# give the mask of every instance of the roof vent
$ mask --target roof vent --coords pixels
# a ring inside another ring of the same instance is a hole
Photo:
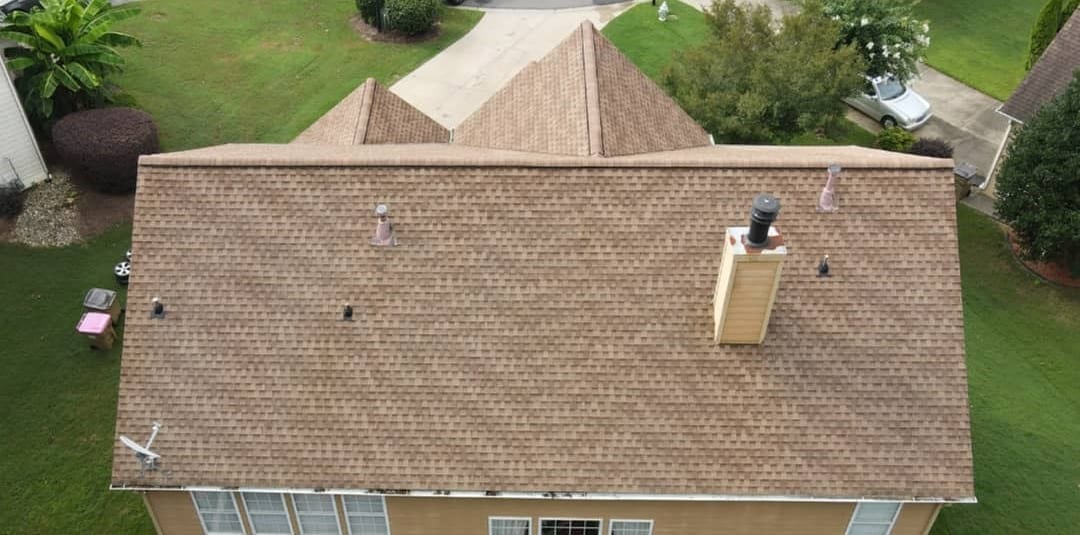
[[[165,310],[164,306],[159,297],[153,297],[151,301],[152,303],[151,318],[156,319],[163,319],[165,315]]]
[[[353,321],[354,312],[353,308],[350,303],[346,303],[343,308],[342,317],[343,321]]]
[[[737,344],[759,344],[764,339],[779,283],[783,261],[786,256],[786,247],[782,236],[777,228],[771,226],[778,216],[780,205],[779,200],[771,195],[761,194],[753,199],[751,213],[751,227],[730,227],[726,230],[720,270],[714,294],[714,337],[717,342]]]
[[[828,166],[828,177],[826,183],[819,197],[818,207],[818,211],[823,212],[834,212],[838,210],[835,197],[835,183],[842,169],[838,164],[833,164]]]
[[[389,207],[385,204],[378,204],[375,209],[375,213],[377,220],[377,226],[374,236],[371,241],[371,244],[377,246],[393,246],[398,244],[393,235],[393,225],[389,218]]]

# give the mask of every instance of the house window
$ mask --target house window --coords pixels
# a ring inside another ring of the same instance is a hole
[[[367,496],[345,495],[343,498],[350,535],[389,535],[388,521],[386,515],[384,498],[380,496]]]
[[[289,518],[289,514],[286,508],[283,495],[279,493],[249,492],[242,492],[242,499],[254,535],[292,535],[292,528]]]
[[[489,517],[489,535],[531,535],[531,518],[505,517]]]
[[[199,517],[204,531],[209,535],[228,535],[238,534],[243,535],[244,531],[234,499],[230,492],[210,492],[196,491],[191,493]]]
[[[301,535],[340,535],[340,529],[338,521],[337,510],[333,496],[325,494],[292,494],[292,498],[296,512]]]
[[[901,507],[900,503],[859,503],[856,507],[845,535],[890,535]]]
[[[601,525],[602,521],[598,519],[542,519],[540,521],[540,535],[601,535]]]
[[[620,520],[614,519],[610,521],[610,535],[652,535],[652,528],[653,524],[652,520]]]

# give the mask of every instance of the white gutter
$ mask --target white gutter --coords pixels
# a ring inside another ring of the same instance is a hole
[[[686,501],[709,502],[807,502],[830,503],[978,503],[975,497],[950,498],[936,497],[885,498],[875,497],[830,497],[767,495],[687,494],[605,493],[557,492],[522,492],[380,489],[344,489],[204,486],[197,485],[161,487],[112,484],[109,490],[164,491],[197,491],[256,492],[298,494],[376,495],[427,498],[493,498],[516,499],[554,499],[596,501]]]

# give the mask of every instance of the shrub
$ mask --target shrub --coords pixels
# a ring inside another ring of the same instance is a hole
[[[382,0],[356,0],[356,5],[362,19],[369,24],[381,29],[380,21],[378,18],[378,13],[380,6],[383,2]]]
[[[52,0],[28,12],[14,11],[0,25],[0,41],[11,40],[22,46],[7,48],[7,67],[19,75],[14,82],[26,110],[39,126],[73,111],[99,107],[114,100],[118,90],[109,83],[109,77],[121,72],[124,61],[117,51],[118,47],[140,45],[137,39],[127,34],[110,30],[114,24],[137,15],[140,9],[133,5],[111,6],[109,2],[100,0]]]
[[[100,191],[111,193],[125,193],[135,190],[138,156],[155,153],[159,150],[157,130],[152,118],[144,112],[129,108],[106,108],[75,113],[67,116],[55,124],[52,133],[56,149],[61,158],[71,167],[72,171]]]
[[[1080,7],[1080,0],[1049,0],[1042,8],[1033,27],[1029,44],[1029,52],[1025,67],[1030,70],[1070,17],[1072,13]]]
[[[411,36],[425,33],[433,29],[439,18],[440,8],[439,0],[385,0],[385,24],[387,28]]]
[[[1020,236],[1023,255],[1032,259],[1063,263],[1076,276],[1080,276],[1080,152],[1076,149],[1080,141],[1080,72],[1078,72],[1064,93],[1042,106],[1030,120],[1025,123],[1009,146],[997,176],[997,193],[996,212]]]
[[[904,129],[897,127],[891,127],[883,130],[877,134],[875,142],[876,146],[881,149],[897,152],[908,152],[912,147],[916,140],[914,135]]]
[[[911,154],[939,158],[953,158],[954,149],[951,144],[946,140],[939,138],[919,138],[908,150]]]
[[[6,218],[13,219],[22,211],[24,204],[25,197],[24,190],[24,185],[17,177],[16,179],[0,186],[0,218]]]
[[[917,62],[922,60],[930,42],[928,22],[915,17],[915,6],[919,0],[824,0],[822,8],[826,16],[841,23],[839,45],[852,45],[862,54],[868,65],[867,74],[873,76],[892,74],[905,81],[917,76]]]

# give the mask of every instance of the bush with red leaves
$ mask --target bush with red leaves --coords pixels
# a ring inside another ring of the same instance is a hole
[[[140,155],[159,152],[157,128],[149,114],[139,110],[118,107],[83,111],[67,115],[53,126],[52,136],[55,147],[62,160],[70,166],[73,172],[97,190],[108,193],[127,193],[135,190],[138,159]]]

